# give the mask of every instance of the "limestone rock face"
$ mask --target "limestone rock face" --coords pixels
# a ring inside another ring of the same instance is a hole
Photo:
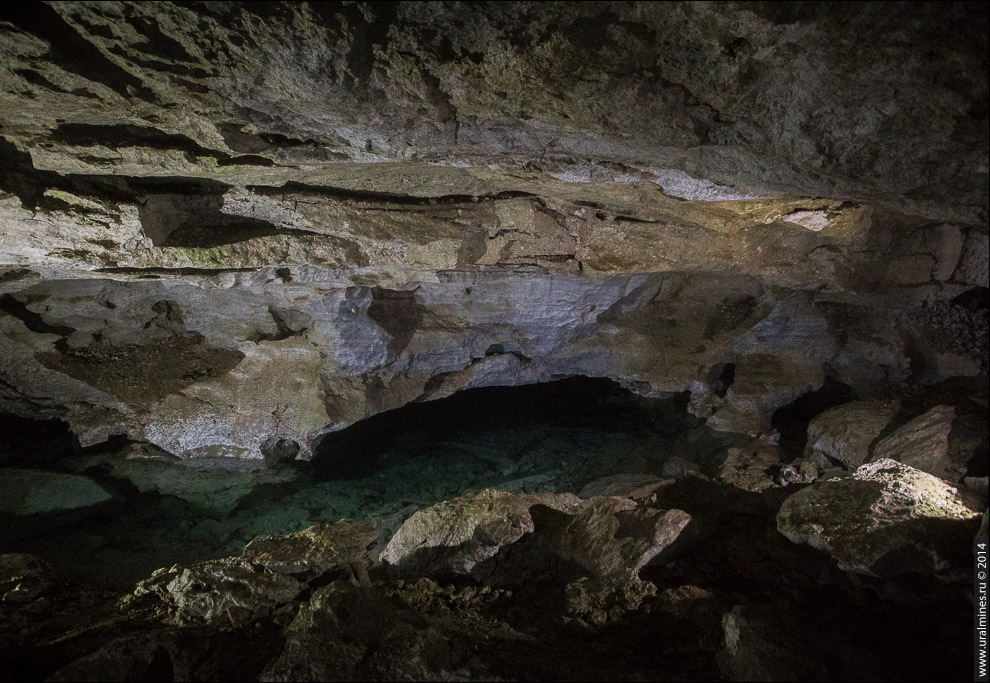
[[[880,577],[909,573],[925,573],[955,579],[965,576],[969,569],[969,543],[976,530],[980,513],[967,507],[959,497],[957,490],[931,475],[890,459],[885,459],[863,465],[849,478],[816,482],[785,500],[777,516],[777,529],[794,543],[806,543],[831,555],[843,570]]]
[[[901,407],[897,401],[856,401],[829,409],[814,418],[809,425],[806,457],[827,468],[833,460],[853,470],[870,459],[870,447]]]
[[[856,6],[836,18],[828,6],[592,4],[175,4],[57,2],[0,17],[0,411],[28,418],[65,420],[85,447],[121,434],[181,457],[265,458],[272,465],[309,457],[323,435],[385,410],[475,387],[532,383],[570,375],[608,377],[648,397],[690,391],[692,410],[716,429],[757,435],[768,430],[775,410],[822,385],[827,374],[867,397],[899,383],[985,373],[988,332],[978,289],[987,287],[987,38],[973,7]]]

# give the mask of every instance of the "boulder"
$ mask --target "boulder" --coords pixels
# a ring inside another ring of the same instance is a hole
[[[824,468],[833,462],[842,463],[846,468],[854,469],[869,459],[870,446],[888,424],[900,408],[899,402],[887,400],[856,401],[831,408],[813,418],[809,424],[805,457]]]
[[[777,476],[776,481],[779,485],[785,486],[791,484],[797,484],[810,483],[819,477],[819,468],[810,460],[802,458],[798,458],[791,463],[783,467]]]
[[[723,482],[741,489],[757,493],[777,485],[774,480],[774,469],[779,468],[781,460],[779,448],[756,439],[743,447],[728,448],[727,455],[720,468],[718,478]]]
[[[201,626],[199,627],[141,629],[100,642],[98,648],[86,651],[81,657],[64,666],[45,680],[54,682],[95,680],[108,681],[190,681],[255,680],[266,660],[277,654],[277,643],[263,633],[246,631],[222,632]]]
[[[637,500],[646,500],[653,496],[657,490],[670,481],[646,474],[618,474],[604,477],[591,482],[584,486],[578,494],[578,498],[585,499],[597,496],[617,496]]]
[[[560,510],[574,509],[581,501],[571,494],[536,493],[532,494],[513,493],[489,489],[443,502],[413,514],[397,531],[380,555],[380,561],[397,568],[402,575],[438,576],[456,574],[470,574],[477,564],[492,557],[504,546],[514,543],[535,529],[530,509],[537,504]]]
[[[578,510],[548,515],[538,528],[540,534],[552,539],[550,544],[555,554],[564,561],[578,565],[591,576],[603,578],[638,574],[639,570],[673,544],[691,520],[690,515],[680,510],[662,510],[639,506],[632,500],[613,497],[597,497],[585,501]]]
[[[807,629],[804,624],[779,605],[748,605],[736,607],[723,616],[724,646],[717,659],[721,669],[729,680],[742,681],[771,681],[830,680],[829,671],[818,659],[807,651],[807,643],[799,641],[799,635]]]
[[[371,590],[340,582],[316,589],[285,630],[285,645],[282,653],[269,664],[260,678],[267,681],[332,680],[502,680],[515,677],[505,671],[515,671],[513,652],[533,638],[478,613],[479,604],[493,598],[495,593],[468,587],[461,591],[441,587],[427,578]]]
[[[786,499],[777,516],[777,529],[794,543],[806,543],[831,555],[844,570],[867,575],[885,577],[908,573],[933,574],[944,579],[958,579],[969,575],[969,541],[976,529],[979,513],[966,506],[955,489],[933,476],[893,460],[886,459],[863,465],[850,477],[840,480],[818,481]]]
[[[586,575],[565,586],[567,613],[600,625],[638,608],[644,599],[657,593],[655,585],[638,577],[640,570],[671,547],[691,521],[690,515],[680,510],[662,510],[637,506],[633,500],[610,497],[588,499],[576,514],[551,514],[539,528],[552,552],[562,563],[562,570],[575,566],[580,567]]]
[[[877,442],[873,449],[873,460],[893,459],[936,476],[945,476],[947,470],[952,464],[949,454],[949,439],[956,411],[951,406],[941,405],[933,408],[898,428]]]
[[[673,456],[664,461],[661,470],[661,474],[665,477],[673,479],[680,479],[692,473],[696,473],[700,472],[701,468],[698,464],[685,458],[678,456]]]
[[[287,535],[255,540],[249,543],[242,554],[242,558],[253,566],[261,566],[267,571],[301,577],[314,578],[340,567],[349,569],[367,564],[367,547],[377,539],[377,527],[373,520],[345,520],[332,523],[316,524],[302,531]]]
[[[200,563],[189,567],[175,567],[156,570],[151,577],[139,583],[132,594],[124,598],[123,605],[126,609],[146,607],[158,618],[175,625],[206,624],[222,627],[240,626],[260,617],[269,616],[278,607],[296,598],[305,586],[290,576],[263,570],[258,572],[247,562],[237,557]]]

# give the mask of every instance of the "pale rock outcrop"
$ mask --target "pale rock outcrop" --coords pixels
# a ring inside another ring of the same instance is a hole
[[[900,409],[899,402],[890,400],[880,401],[856,401],[831,408],[812,419],[808,427],[808,438],[805,456],[825,469],[836,461],[851,470],[870,460],[870,446]]]
[[[762,440],[756,439],[741,447],[729,448],[720,467],[718,477],[720,481],[744,490],[758,493],[777,485],[774,480],[775,474],[774,469],[779,470],[781,466],[781,454],[779,448]]]
[[[377,539],[377,528],[374,520],[341,520],[334,523],[319,524],[293,534],[271,538],[254,540],[248,544],[241,556],[248,563],[279,574],[308,577],[318,577],[330,571],[340,568],[362,575],[362,570],[368,564],[367,547]]]
[[[382,562],[397,568],[401,573],[424,576],[450,574],[471,574],[476,565],[495,556],[503,546],[510,545],[536,529],[529,509],[536,505],[544,505],[555,509],[574,510],[581,502],[572,494],[524,494],[486,490],[479,493],[460,497],[417,512],[403,524],[388,543],[380,556]]]
[[[898,428],[878,441],[873,448],[873,460],[892,459],[936,476],[945,477],[948,469],[952,464],[949,454],[949,439],[956,411],[950,406],[939,405],[933,408]]]
[[[979,513],[966,506],[956,490],[934,476],[890,459],[863,464],[850,478],[816,482],[791,496],[783,503],[777,516],[777,529],[794,543],[806,543],[831,555],[842,569],[866,575],[883,577],[909,573],[926,573],[952,580],[965,576],[969,570],[969,540],[976,529]]]
[[[187,567],[174,566],[157,570],[147,579],[139,582],[132,594],[125,597],[121,604],[127,610],[146,609],[157,618],[176,625],[210,624],[221,627],[238,626],[258,618],[271,615],[274,610],[295,598],[304,589],[304,584],[285,574],[264,570],[255,570],[249,562],[241,558],[210,561]]]

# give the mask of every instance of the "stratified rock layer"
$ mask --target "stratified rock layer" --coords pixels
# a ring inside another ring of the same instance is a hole
[[[644,395],[691,391],[691,409],[716,429],[757,435],[769,429],[774,411],[832,378],[869,397],[900,383],[985,374],[987,258],[987,43],[982,8],[882,5],[843,9],[840,22],[828,6],[654,4],[349,4],[198,5],[56,3],[0,14],[0,162],[0,411],[35,419],[62,419],[86,446],[120,433],[182,457],[262,457],[273,464],[310,456],[324,434],[386,410],[471,387],[533,383],[571,375],[609,377]]]

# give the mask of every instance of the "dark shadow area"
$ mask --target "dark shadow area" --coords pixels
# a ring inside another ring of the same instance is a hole
[[[34,420],[9,414],[0,414],[0,465],[11,466],[28,463],[32,466],[44,465],[73,454],[79,450],[79,443],[67,423],[59,419]]]
[[[62,325],[52,325],[47,323],[40,314],[30,311],[25,304],[10,294],[3,294],[0,298],[0,311],[6,314],[14,316],[23,322],[27,328],[33,332],[44,334],[53,334],[66,337],[75,332],[74,328]]]
[[[134,97],[153,103],[158,103],[157,95],[138,78],[104,56],[94,44],[82,36],[77,29],[64,20],[56,10],[43,4],[32,4],[11,3],[0,10],[0,18],[13,24],[18,30],[33,34],[48,43],[50,52],[49,58],[64,69],[87,79],[103,84],[124,98]]]
[[[771,424],[780,434],[779,444],[785,456],[792,458],[802,457],[807,441],[807,428],[812,418],[828,409],[858,399],[857,395],[849,386],[826,377],[824,384],[819,390],[805,394],[793,402],[777,410],[772,417]]]
[[[447,398],[414,403],[373,416],[343,430],[325,435],[314,444],[311,468],[315,476],[326,479],[341,479],[362,477],[375,470],[382,455],[410,433],[415,432],[420,443],[427,444],[449,439],[462,430],[478,432],[490,429],[549,427],[576,427],[631,431],[646,430],[680,431],[694,428],[700,421],[686,413],[684,396],[663,400],[641,398],[610,380],[601,378],[573,377],[552,382],[512,387],[490,387],[460,391]],[[661,414],[680,414],[684,425],[662,424]]]

